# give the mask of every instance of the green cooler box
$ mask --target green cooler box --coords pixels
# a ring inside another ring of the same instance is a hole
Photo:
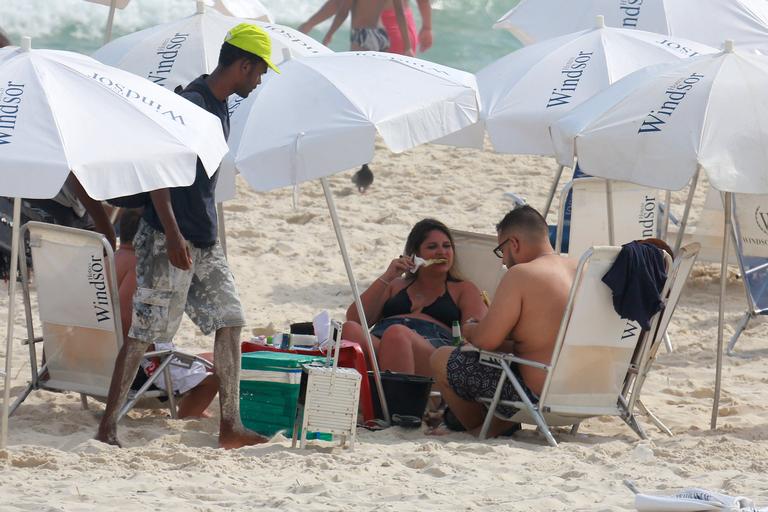
[[[321,357],[270,351],[259,351],[242,354],[240,381],[240,414],[244,426],[263,435],[271,436],[280,431],[285,431],[285,437],[293,436],[293,428],[302,375],[302,365],[316,361],[324,362],[325,358]]]

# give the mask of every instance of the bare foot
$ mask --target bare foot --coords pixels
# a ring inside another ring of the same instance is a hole
[[[425,435],[432,436],[443,436],[452,434],[457,432],[450,429],[443,424],[442,424],[433,428],[429,428],[425,430]]]
[[[183,420],[190,419],[205,419],[212,418],[214,415],[207,410],[205,410],[197,414],[193,413],[185,414],[183,415],[179,414],[178,418]]]
[[[247,446],[265,443],[268,441],[268,438],[249,430],[243,428],[227,432],[221,431],[219,437],[219,447],[225,449],[234,449]]]
[[[100,427],[95,437],[96,440],[113,446],[122,447],[122,446],[118,439],[115,431],[105,431]]]

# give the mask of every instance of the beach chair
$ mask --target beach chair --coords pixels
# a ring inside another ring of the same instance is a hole
[[[745,289],[747,300],[747,309],[738,325],[727,347],[727,353],[732,355],[736,343],[750,321],[759,315],[768,315],[768,195],[733,194],[733,217],[732,222],[736,253]]]
[[[667,280],[661,294],[663,304],[661,313],[655,316],[651,326],[649,339],[636,353],[630,366],[622,395],[630,410],[636,407],[650,418],[653,423],[661,430],[671,436],[671,432],[643,403],[640,399],[641,390],[655,360],[658,349],[662,343],[688,278],[700,252],[701,246],[697,243],[692,243],[680,249],[668,272]]]
[[[722,244],[723,240],[724,212],[721,193],[712,187],[708,187],[705,194],[705,199],[701,207],[695,213],[696,219],[695,223],[687,227],[680,225],[671,225],[667,235],[667,240],[671,247],[675,247],[681,226],[685,229],[680,243],[681,247],[688,244],[697,243],[701,246],[697,261],[701,262],[721,264],[722,255]],[[738,260],[733,245],[729,243],[728,264],[738,265]],[[693,217],[694,212],[690,211]]]
[[[495,415],[501,416],[497,411],[498,405],[511,406],[518,410],[513,416],[503,418],[511,422],[535,424],[551,446],[557,445],[549,427],[570,425],[572,434],[576,432],[582,420],[598,416],[619,416],[642,438],[647,438],[622,394],[630,364],[637,349],[643,351],[642,345],[648,337],[636,322],[621,319],[613,308],[611,289],[602,282],[602,278],[611,267],[620,250],[618,247],[595,247],[587,250],[580,260],[565,312],[562,319],[550,363],[546,364],[524,359],[507,353],[480,351],[480,362],[502,370],[494,396],[480,398],[489,407],[480,434],[481,440],[486,437],[491,421]],[[524,392],[521,383],[512,370],[511,365],[525,365],[544,370],[547,374],[542,392],[537,403],[533,403]],[[522,400],[516,401],[501,400],[501,391],[508,378]]]
[[[506,270],[501,260],[492,251],[498,244],[497,236],[457,230],[450,230],[454,239],[455,269],[462,277],[471,281],[482,291],[486,293],[489,301],[493,299],[496,290]]]
[[[29,236],[42,332],[42,337],[36,337],[33,323],[30,288],[26,262],[21,257],[22,283],[28,337],[23,342],[29,349],[31,378],[29,384],[10,409],[11,415],[33,390],[42,390],[79,393],[83,408],[88,409],[87,396],[106,400],[116,357],[123,342],[119,300],[112,248],[102,235],[78,229],[30,221],[22,227],[20,241]],[[192,355],[170,350],[148,351],[144,358],[159,358],[159,366],[138,391],[131,391],[126,404],[122,407],[118,419],[125,415],[141,398],[166,398],[172,418],[177,417],[175,396],[152,386],[158,379],[164,377],[166,389],[172,389],[170,365],[191,366],[196,359],[212,369],[210,363]],[[43,343],[43,361],[39,364],[36,343]]]
[[[591,177],[581,177],[568,182],[561,191],[555,246],[557,252],[562,254],[565,219],[568,206],[568,197],[571,192],[569,245],[567,255],[580,255],[593,246],[610,244],[608,217],[606,179]],[[613,245],[621,245],[630,241],[652,237],[657,237],[659,226],[658,190],[652,189],[629,183],[611,181],[613,201],[614,225],[614,236]]]

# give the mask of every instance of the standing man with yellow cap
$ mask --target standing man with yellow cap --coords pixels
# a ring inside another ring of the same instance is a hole
[[[232,448],[265,442],[266,438],[245,429],[240,421],[239,406],[240,334],[245,319],[233,277],[217,238],[217,219],[214,199],[218,170],[210,179],[198,158],[195,182],[189,186],[152,191],[134,240],[137,263],[137,288],[134,296],[131,328],[117,358],[105,410],[96,437],[99,441],[119,445],[116,431],[117,417],[148,345],[170,343],[178,328],[184,311],[205,334],[215,333],[214,355],[221,407],[219,447]],[[209,75],[202,75],[187,86],[180,94],[220,118],[225,138],[230,133],[227,99],[233,92],[244,98],[259,85],[268,68],[280,73],[271,61],[271,42],[267,33],[256,25],[241,23],[229,31],[221,48],[217,68]]]

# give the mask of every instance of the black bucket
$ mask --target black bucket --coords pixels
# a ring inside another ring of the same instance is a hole
[[[402,416],[411,416],[422,418],[426,409],[434,379],[429,377],[390,372],[390,371],[380,373],[390,415],[398,414]],[[379,400],[373,372],[369,370],[368,375],[371,391],[375,416],[384,419]]]

